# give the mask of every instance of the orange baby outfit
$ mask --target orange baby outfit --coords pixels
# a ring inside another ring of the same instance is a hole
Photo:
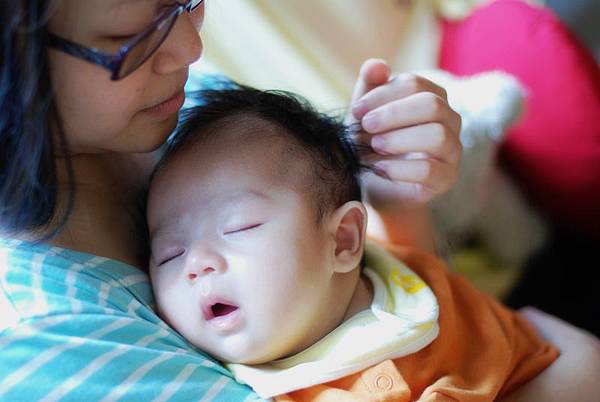
[[[490,401],[507,394],[534,377],[551,364],[558,356],[557,349],[543,341],[527,321],[515,312],[504,307],[494,299],[476,290],[462,278],[448,271],[444,262],[432,256],[404,246],[386,246],[387,249],[424,280],[436,295],[440,310],[439,317],[440,335],[428,346],[413,354],[394,360],[386,360],[365,370],[340,379],[296,391],[276,397],[276,401],[346,402],[465,401],[471,402]]]

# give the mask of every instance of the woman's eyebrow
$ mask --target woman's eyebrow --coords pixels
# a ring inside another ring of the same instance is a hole
[[[112,4],[110,6],[109,10],[111,11],[115,11],[123,7],[134,5],[138,3],[148,3],[155,2],[155,0],[113,0]]]

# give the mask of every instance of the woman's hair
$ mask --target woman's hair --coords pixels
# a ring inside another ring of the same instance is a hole
[[[64,223],[71,207],[73,196],[72,172],[67,159],[68,188],[70,195],[64,206],[58,214],[58,184],[55,157],[57,151],[63,153],[66,149],[66,143],[57,112],[51,87],[48,58],[46,46],[48,20],[55,0],[17,0],[0,2],[0,39],[1,43],[0,64],[0,233],[11,235],[32,234],[39,239],[45,239],[54,235]]]

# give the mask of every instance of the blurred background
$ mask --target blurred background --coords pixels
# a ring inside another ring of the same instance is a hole
[[[585,44],[593,53],[597,61],[600,61],[600,2],[596,0],[546,0],[544,3],[555,12],[561,19]]]
[[[515,307],[535,305],[600,335],[600,304],[595,287],[598,279],[600,242],[600,22],[600,0],[221,0],[207,2],[206,19],[202,34],[206,55],[194,66],[190,89],[205,82],[205,73],[221,73],[241,83],[267,89],[284,89],[299,93],[326,111],[343,114],[347,109],[352,88],[362,62],[372,57],[385,59],[395,72],[418,72],[447,88],[451,104],[463,117],[464,162],[459,183],[453,191],[433,205],[441,250],[455,271],[467,276],[476,286]]]

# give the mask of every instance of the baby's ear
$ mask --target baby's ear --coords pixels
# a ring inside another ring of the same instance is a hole
[[[335,243],[335,249],[334,262],[335,260],[334,272],[341,273],[346,273],[350,272],[359,265],[363,254],[367,222],[367,213],[363,203],[356,201],[350,201],[335,210],[330,216],[330,222]]]

